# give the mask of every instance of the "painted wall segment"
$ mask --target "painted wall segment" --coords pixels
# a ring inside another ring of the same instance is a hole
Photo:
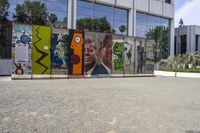
[[[31,47],[32,49],[32,26],[28,25],[20,24],[14,24],[13,27],[12,44],[12,74],[21,75],[31,75],[32,73],[31,56],[32,52]]]
[[[69,33],[69,39],[68,41],[70,45],[69,56],[70,61],[69,74],[72,75],[83,75],[83,58],[84,60],[83,55],[83,41],[84,35],[83,31],[79,30],[70,30]]]
[[[50,74],[50,65],[51,67],[50,59],[51,61],[50,57],[51,39],[51,29],[50,27],[40,26],[33,26],[33,43],[32,52],[33,50],[32,57],[32,63],[33,69],[32,67],[33,74]]]

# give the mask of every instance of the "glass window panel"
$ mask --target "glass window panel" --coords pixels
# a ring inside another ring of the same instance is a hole
[[[127,14],[125,15],[115,14],[115,17],[114,17],[116,21],[127,21],[128,17],[127,19]]]
[[[123,15],[127,15],[127,10],[119,8],[115,8],[114,10],[115,14]]]
[[[121,25],[125,25],[127,28],[128,16],[128,10],[114,7],[100,4],[90,2],[86,2],[81,0],[78,0],[77,3],[77,19],[83,18],[86,17],[97,18],[106,17],[108,22],[110,23],[112,28],[115,28],[117,34],[119,34],[120,33],[118,29]],[[127,34],[127,33],[128,32],[124,33]]]
[[[66,6],[68,6],[63,4],[58,3],[54,3],[48,2],[47,4],[46,2],[47,8],[48,10],[52,10],[60,12],[66,12],[67,8]]]
[[[115,32],[116,30],[115,34],[121,34],[120,29],[119,31],[119,27],[114,27]],[[123,35],[127,35],[127,29],[124,33],[123,31]]]
[[[46,1],[48,4],[48,2],[53,3],[66,4],[67,4],[67,1],[65,0],[43,0]]]
[[[147,15],[146,14],[137,12],[136,15],[136,19],[141,19],[146,21]]]
[[[79,8],[77,12],[78,15],[81,15],[86,16],[84,15],[89,16],[93,16],[94,14],[93,10],[86,8]]]
[[[119,26],[123,25],[127,26],[127,23],[125,22],[118,21],[114,21],[114,27],[121,27]]]
[[[141,30],[136,30],[136,36],[139,37],[146,37],[146,32],[140,31]]]
[[[160,23],[158,22],[151,21],[147,21],[147,26],[150,26],[155,27],[160,25]]]
[[[94,6],[92,2],[88,2],[80,0],[77,0],[77,4],[78,8],[80,7],[93,9],[93,5]]]
[[[106,14],[111,13],[113,14],[113,7],[102,5],[98,4],[95,4],[95,11],[102,11],[108,13]]]
[[[146,20],[142,19],[137,19],[136,22],[136,24],[146,25],[147,24]]]
[[[109,19],[113,19],[113,14],[111,14],[104,12],[95,10],[95,18],[107,17],[105,18]]]
[[[145,32],[147,30],[145,25],[137,25],[136,30],[140,30]]]
[[[147,21],[151,21],[160,22],[160,18],[155,16],[149,15],[147,15]]]
[[[137,31],[136,34],[138,37],[144,37],[144,33],[139,32],[140,31],[148,32],[151,29],[155,28],[157,26],[162,26],[169,27],[169,19],[159,17],[145,14],[146,13],[141,13],[137,12],[136,15],[137,15],[136,18],[136,30],[138,30],[138,32]],[[146,31],[143,30],[146,29]]]

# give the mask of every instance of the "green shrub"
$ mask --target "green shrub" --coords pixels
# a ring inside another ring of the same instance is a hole
[[[195,69],[195,71],[197,67],[200,66],[200,54],[198,53],[193,53],[191,54],[188,53],[184,54],[176,56],[171,56],[167,59],[164,59],[157,63],[156,65],[157,69],[161,70],[163,69],[167,70],[168,69],[173,70],[173,69],[181,71],[182,70],[187,70],[187,69],[191,70]],[[193,68],[193,69],[189,69],[189,67],[191,64],[191,68]]]
[[[199,68],[185,69],[179,68],[173,69],[167,68],[165,69],[161,69],[159,70],[165,71],[178,72],[185,72],[196,73],[200,73],[200,69]]]

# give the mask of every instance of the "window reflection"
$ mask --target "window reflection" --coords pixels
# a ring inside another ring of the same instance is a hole
[[[114,31],[116,31],[113,33],[120,34],[122,33],[119,30],[119,28],[121,25],[125,25],[128,30],[128,10],[115,7],[99,4],[92,2],[88,2],[80,0],[77,0],[77,21],[78,21],[82,18],[94,18],[92,19],[106,17],[106,19],[110,24],[111,28],[111,32]],[[122,34],[127,35],[127,30]]]
[[[151,30],[157,27],[158,26],[163,26],[167,28],[169,28],[169,19],[159,17],[150,15],[143,13],[137,12],[136,15],[136,36],[139,37],[146,37],[146,34]]]
[[[67,27],[67,14],[68,0],[36,0],[39,1],[42,3],[44,3],[47,9],[48,15],[53,14],[55,14],[57,18],[56,23],[55,21],[55,26],[66,27]],[[16,5],[19,4],[23,4],[25,0],[9,0],[10,7],[9,8],[9,20],[13,20],[13,17],[16,13]],[[28,0],[31,2],[36,1],[34,0]]]

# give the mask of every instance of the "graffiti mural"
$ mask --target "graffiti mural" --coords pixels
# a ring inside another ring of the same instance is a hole
[[[134,63],[135,59],[133,58],[135,58],[134,51],[135,48],[134,45],[135,47],[134,42],[134,38],[130,37],[126,37],[124,41],[125,45],[124,46],[124,63],[125,67],[124,70],[124,74],[134,74],[134,67],[135,69]]]
[[[99,50],[98,48],[99,57],[98,55],[99,61],[99,66],[103,66],[101,67],[99,67],[99,72],[100,70],[99,74],[103,76],[110,76],[112,68],[112,43],[113,39],[111,34],[108,34],[98,33],[98,40],[99,38],[98,42],[100,45]]]
[[[108,76],[111,74],[112,49],[112,36],[111,34],[97,33],[91,32],[87,32],[85,37],[84,46],[84,72],[85,76],[93,77],[97,77]]]
[[[55,27],[52,31],[51,46],[51,62],[52,74],[61,74],[66,75],[68,74],[69,62],[68,54],[69,52],[68,38],[69,37],[68,32],[67,30],[61,29],[55,29]]]
[[[32,73],[31,57],[32,37],[32,26],[20,24],[16,24],[14,25],[13,26],[12,44],[12,74],[21,75],[31,75]]]
[[[155,54],[154,53],[155,49],[154,51],[155,41],[154,40],[146,39],[146,54],[145,69],[145,73],[149,74],[153,74],[155,61]]]
[[[137,38],[135,39],[136,47],[136,73],[140,74],[146,72],[144,71],[145,59],[145,49],[146,51],[145,46],[145,40],[143,39]]]
[[[113,43],[114,41],[113,46],[113,56],[114,70],[117,71],[123,71],[124,69],[124,44],[123,40],[114,40]]]
[[[83,65],[84,65],[83,62],[83,49],[84,51],[83,46],[83,41],[84,35],[83,31],[77,30],[71,30],[70,29],[69,34],[68,44],[70,44],[69,53],[70,64],[69,67],[69,75],[83,75],[83,68],[84,70]]]
[[[12,47],[12,71],[13,77],[17,76],[22,77],[19,75],[27,75],[25,77],[37,78],[38,77],[57,77],[62,78],[67,77],[74,78],[91,77],[124,76],[130,76],[133,74],[153,74],[155,61],[155,48],[154,50],[155,43],[153,40],[141,38],[136,38],[105,33],[86,32],[86,33],[80,30],[76,30],[72,29],[70,30],[54,28],[51,31],[51,27],[43,26],[35,26],[19,24],[13,24]],[[43,76],[39,75],[42,74]]]
[[[40,26],[33,26],[33,36],[32,57],[32,70],[33,74],[50,74],[50,68],[51,64],[50,63],[50,56],[51,34],[51,29],[50,27]]]

